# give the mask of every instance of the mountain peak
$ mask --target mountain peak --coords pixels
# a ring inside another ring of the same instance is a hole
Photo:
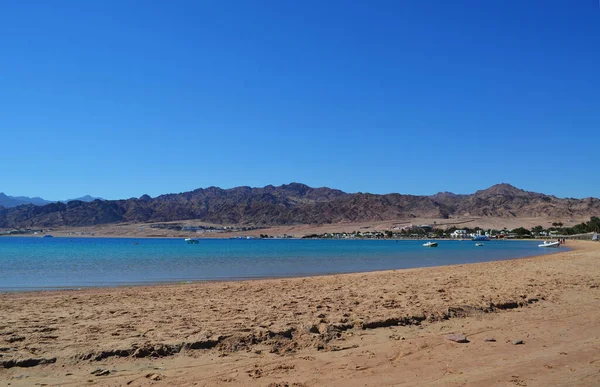
[[[513,189],[520,190],[520,189],[508,183],[498,183],[500,184],[496,184],[489,188],[496,188]]]
[[[284,189],[302,192],[306,191],[311,189],[311,187],[307,185],[300,183],[295,182],[291,182],[291,183],[286,185],[286,184],[281,185],[279,188]]]
[[[139,200],[145,202],[151,202],[152,200],[152,198],[147,194],[143,194],[145,195],[140,196]]]
[[[71,201],[94,202],[92,201],[96,200],[105,200],[99,197],[94,197],[88,194],[81,197],[65,200],[61,202],[67,203]]]
[[[455,198],[463,195],[456,194],[448,191],[442,191],[444,192],[439,192],[431,196],[431,198],[437,199],[438,198]]]
[[[494,195],[513,196],[522,194],[527,192],[507,183],[500,183],[493,186],[487,189],[478,191],[477,190],[476,195],[483,195],[481,194],[490,195]]]

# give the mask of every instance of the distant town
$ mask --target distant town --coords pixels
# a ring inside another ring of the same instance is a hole
[[[558,229],[552,229],[546,230],[537,228],[529,230],[522,227],[512,230],[502,229],[504,230],[485,230],[478,227],[474,228],[470,228],[458,229],[454,227],[446,229],[436,228],[435,225],[423,224],[421,225],[410,225],[402,227],[395,227],[390,230],[378,231],[361,231],[334,233],[312,234],[302,237],[305,238],[348,239],[419,239],[428,238],[471,239],[480,236],[485,236],[491,239],[536,238],[561,235]]]
[[[240,239],[286,239],[290,238],[313,239],[468,239],[480,238],[493,239],[509,239],[550,238],[561,237],[572,238],[582,235],[594,234],[600,232],[600,217],[591,217],[589,221],[567,227],[561,222],[554,222],[551,227],[536,226],[531,228],[520,227],[513,229],[484,229],[479,227],[469,228],[448,227],[447,225],[427,224],[396,226],[382,230],[357,230],[350,232],[336,232],[314,233],[301,236],[297,235],[293,236],[283,233],[269,234],[269,227],[262,227],[246,225],[229,225],[225,226],[213,225],[194,225],[179,223],[156,223],[148,225],[140,225],[136,228],[141,232],[145,229],[166,230],[174,231],[178,234],[168,237],[186,237],[191,236]],[[20,228],[0,231],[0,236],[19,235],[44,236],[59,230],[55,228]],[[62,236],[85,237],[93,237],[98,235],[94,230],[80,231],[72,230],[68,232],[61,232]],[[151,237],[160,237],[169,235],[147,235]]]

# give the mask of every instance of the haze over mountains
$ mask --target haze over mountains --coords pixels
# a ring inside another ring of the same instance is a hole
[[[7,208],[10,208],[26,204],[43,205],[55,202],[47,200],[40,197],[10,196],[0,192],[0,206]],[[104,200],[102,199],[93,197],[89,195],[85,195],[85,196],[73,199],[69,199],[61,201],[60,202],[66,203],[70,201],[78,200],[79,201],[90,202],[97,199]]]
[[[0,208],[0,228],[87,226],[123,222],[160,222],[195,219],[206,222],[221,224],[283,225],[300,224],[319,224],[420,218],[442,218],[471,216],[512,218],[521,217],[549,217],[564,218],[596,216],[600,215],[600,200],[596,198],[576,199],[563,199],[539,193],[525,191],[507,184],[499,184],[469,195],[458,195],[446,192],[428,196],[417,196],[393,193],[383,195],[364,193],[347,193],[331,188],[313,188],[303,184],[293,183],[286,185],[257,188],[241,187],[226,189],[212,187],[176,194],[167,194],[152,198],[147,195],[136,198],[117,200],[71,201],[67,203],[51,203],[40,206],[29,204],[11,208]]]

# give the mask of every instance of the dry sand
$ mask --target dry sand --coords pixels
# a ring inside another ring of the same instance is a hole
[[[505,386],[600,385],[600,244],[591,242],[568,242],[573,251],[524,259],[467,265],[304,278],[204,283],[179,285],[0,294],[0,385],[124,385],[273,386],[500,385]],[[450,333],[465,334],[469,343],[457,343],[445,339]],[[512,340],[522,340],[524,344],[512,345]],[[494,338],[496,342],[486,342],[483,338]]]

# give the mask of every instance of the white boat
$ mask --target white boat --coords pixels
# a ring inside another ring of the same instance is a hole
[[[436,242],[428,242],[422,245],[425,247],[437,247],[438,245],[438,243]]]
[[[191,244],[198,244],[199,242],[199,238],[186,238],[185,241],[186,243]]]
[[[545,241],[541,244],[537,246],[540,247],[545,247],[552,248],[556,248],[560,246],[560,242],[558,241],[553,241],[555,242],[549,241]]]
[[[484,246],[484,244],[482,243],[476,243],[475,245],[478,247]]]

